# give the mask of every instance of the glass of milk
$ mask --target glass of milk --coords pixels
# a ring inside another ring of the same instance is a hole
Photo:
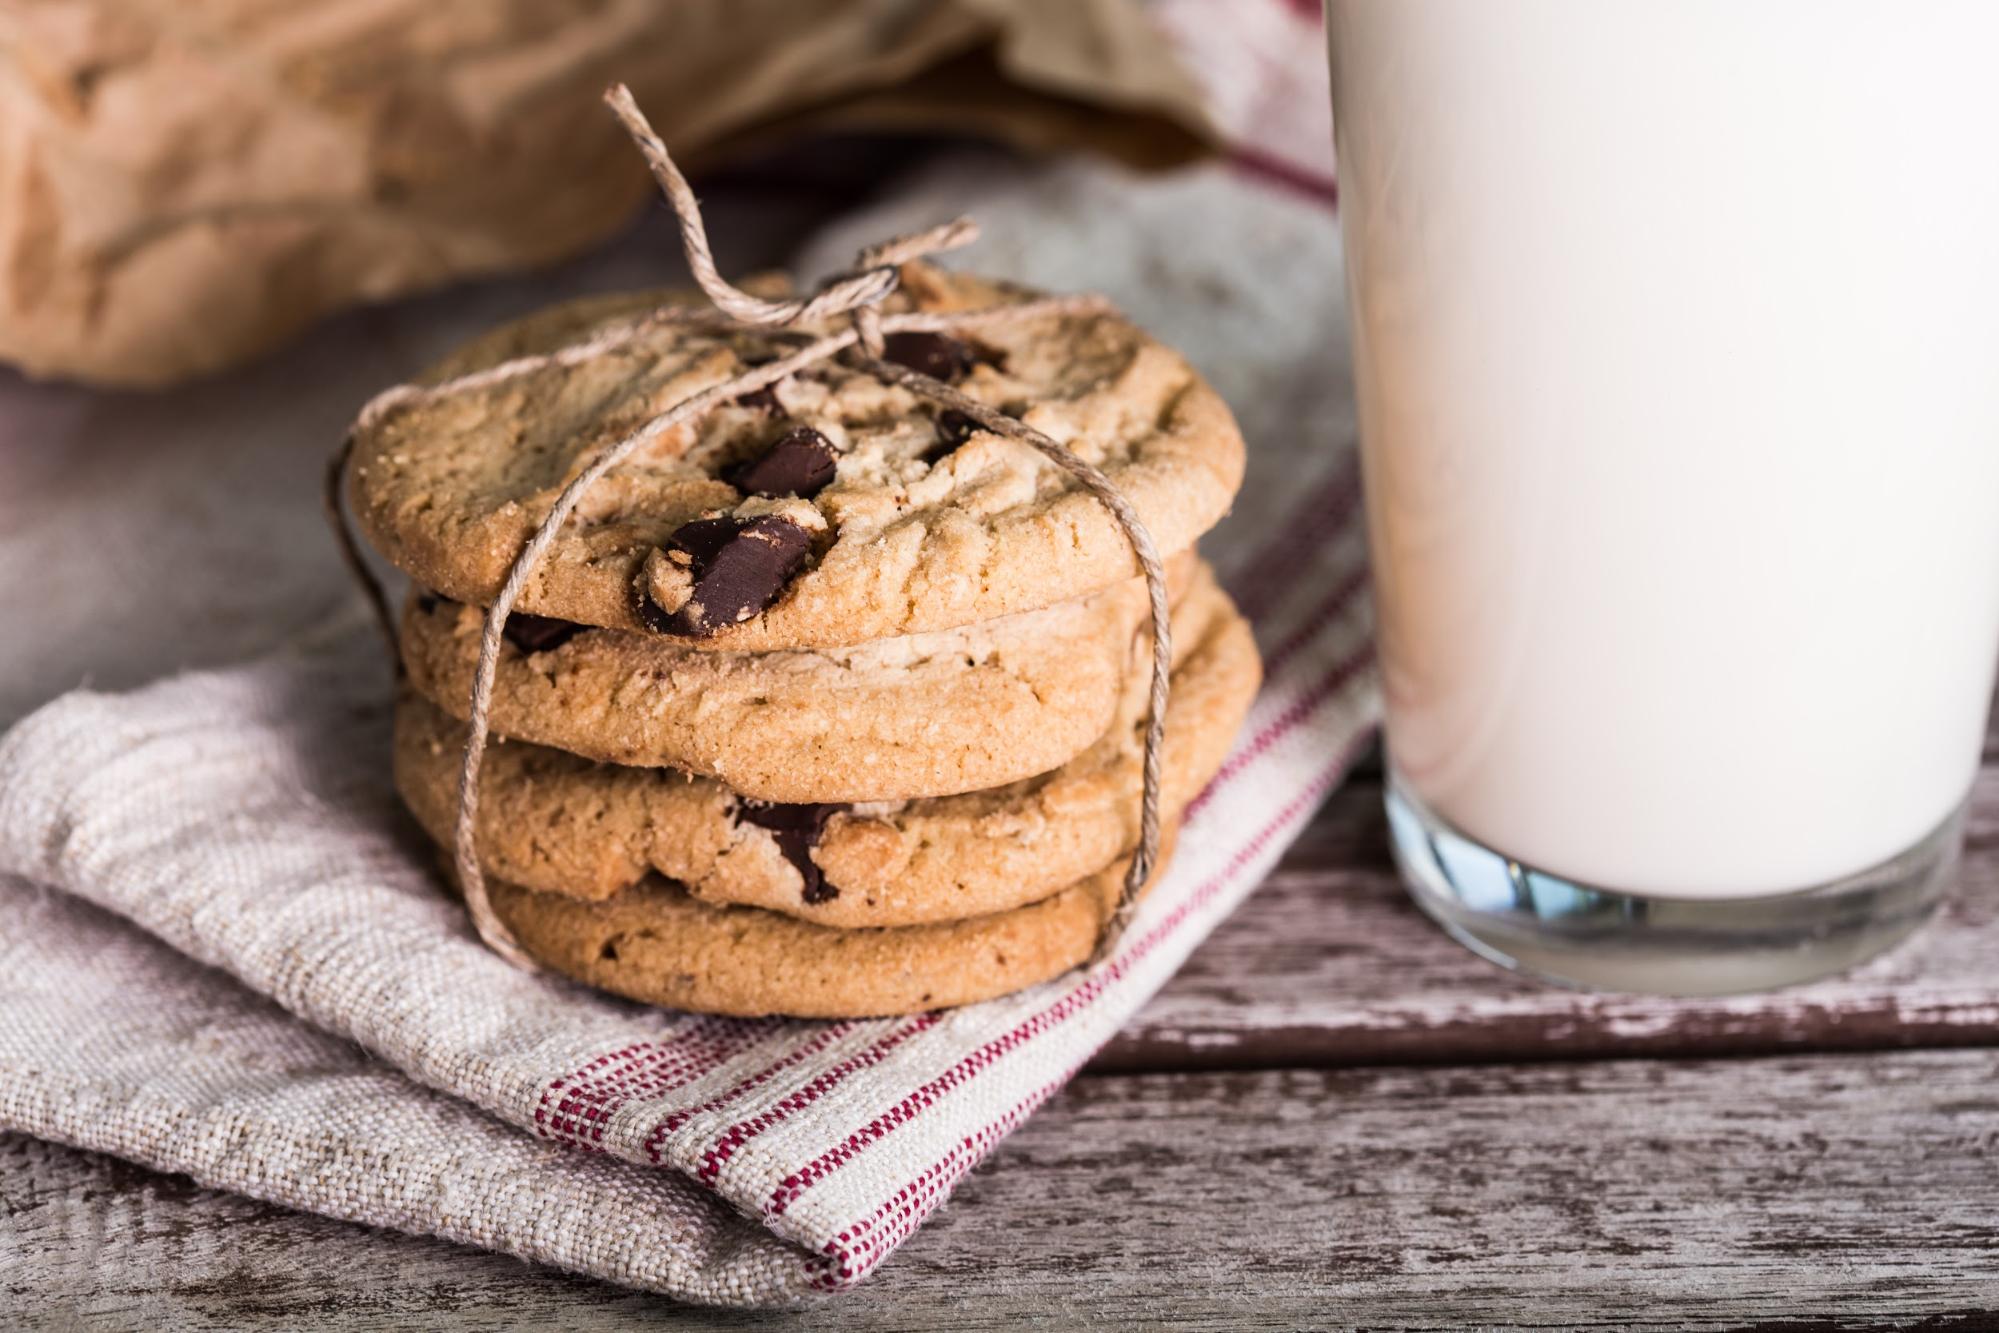
[[[1999,655],[1999,3],[1960,0],[1328,0],[1328,31],[1365,482],[1387,707],[1392,843],[1416,900],[1464,944],[1507,965],[1578,985],[1695,994],[1784,985],[1844,968],[1887,947],[1925,920],[1951,881]]]

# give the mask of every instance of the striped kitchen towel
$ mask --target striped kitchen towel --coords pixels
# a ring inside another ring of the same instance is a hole
[[[882,1260],[994,1144],[1069,1078],[1258,882],[1339,777],[1372,723],[1365,601],[1358,589],[1359,545],[1344,531],[1313,539],[1328,513],[1352,512],[1350,476],[1317,487],[1296,527],[1237,563],[1245,599],[1260,608],[1271,675],[1231,758],[1187,818],[1174,862],[1108,964],[999,1001],[915,1018],[839,1023],[729,1020],[656,1012],[515,971],[479,945],[396,810],[387,784],[388,680],[366,633],[239,668],[182,677],[125,696],[73,693],[30,717],[0,742],[0,867],[0,986],[0,1125],[187,1174],[208,1185],[335,1216],[484,1245],[621,1282],[703,1301],[768,1304],[855,1283]],[[150,940],[85,901],[145,928]]]
[[[894,216],[974,212],[988,236],[976,263],[1048,286],[1104,290],[1202,366],[1239,411],[1253,452],[1237,514],[1204,546],[1259,630],[1268,679],[1230,759],[1186,817],[1177,855],[1108,963],[1015,996],[954,1011],[867,1022],[744,1021],[659,1012],[514,970],[479,945],[388,788],[389,680],[373,640],[354,622],[257,663],[170,679],[127,695],[75,692],[45,706],[0,741],[0,1126],[188,1174],[204,1184],[341,1218],[468,1242],[685,1299],[738,1304],[782,1304],[857,1283],[919,1225],[976,1162],[1088,1061],[1270,869],[1372,732],[1376,708],[1346,373],[1339,252],[1322,176],[1251,156],[1165,180],[1138,180],[1101,165],[1028,166],[984,159],[948,165],[875,214],[842,224],[814,247],[841,257]],[[1164,0],[1168,24],[1199,29],[1202,0]],[[1267,31],[1317,36],[1289,7],[1271,4]]]

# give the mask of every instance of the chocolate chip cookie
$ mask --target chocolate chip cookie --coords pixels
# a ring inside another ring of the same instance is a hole
[[[527,952],[555,971],[619,995],[676,1009],[741,1016],[786,1015],[807,1018],[860,1018],[917,1012],[994,998],[1052,978],[1087,959],[1120,892],[1127,863],[1122,860],[1032,905],[950,923],[877,929],[835,929],[752,907],[714,905],[697,900],[672,882],[653,875],[603,901],[589,902],[489,880],[492,907]],[[1171,829],[1162,841],[1161,870],[1171,854]]]
[[[740,798],[719,782],[674,771],[599,764],[549,747],[498,741],[485,754],[479,824],[480,859],[490,875],[540,891],[597,901],[618,894],[652,871],[678,882],[700,901],[754,906],[841,928],[915,925],[987,914],[1035,902],[1094,872],[1135,846],[1148,675],[1133,672],[1112,729],[1060,770],[1002,787],[952,797],[869,805],[764,803]],[[1163,811],[1172,820],[1218,767],[1255,691],[1261,673],[1249,629],[1203,567],[1173,613],[1175,667],[1167,719]],[[405,801],[435,839],[450,841],[466,728],[420,697],[406,694],[396,713],[396,781]]]
[[[1059,604],[1131,579],[1138,571],[1126,537],[1105,507],[1029,446],[982,431],[971,421],[837,359],[811,368],[667,433],[608,473],[587,495],[527,582],[517,609],[556,620],[654,634],[692,649],[733,652],[835,647],[949,629]],[[514,558],[584,458],[687,396],[793,347],[804,330],[772,333],[659,323],[612,353],[385,412],[359,431],[347,479],[350,503],[371,544],[420,585],[469,604],[490,603]],[[1102,471],[1134,505],[1163,553],[1183,551],[1224,513],[1242,477],[1244,446],[1227,408],[1181,357],[1115,314],[1067,312],[983,326],[970,336],[902,332],[888,339],[887,357],[950,381],[970,397],[1035,426]],[[547,310],[477,340],[427,376],[429,383],[569,344],[661,304],[667,293],[597,297]],[[912,263],[887,310],[964,310],[1027,299],[1021,289]]]
[[[668,636],[586,627],[539,617],[510,617],[507,645],[498,663],[489,717],[493,732],[615,764],[670,767],[718,779],[743,797],[786,803],[897,800],[956,794],[1016,781],[1064,765],[1105,733],[1116,712],[1147,615],[1143,582],[1130,579],[1085,598],[977,625],[835,649],[742,653],[702,652]],[[466,715],[482,620],[479,609],[418,594],[405,607],[401,644],[412,687],[459,718]],[[1171,583],[1184,590],[1196,563],[1191,553],[1175,558]]]

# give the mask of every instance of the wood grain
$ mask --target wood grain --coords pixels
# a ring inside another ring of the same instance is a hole
[[[1388,860],[1378,781],[1357,778],[1336,794],[1275,873],[1097,1059],[1097,1070],[1228,1068],[1518,1060],[1945,1046],[1989,1043],[1999,1034],[1999,769],[1987,768],[1975,783],[1959,891],[1931,924],[1898,950],[1845,976],[1772,994],[1692,1000],[1577,993],[1518,979],[1450,942],[1410,904]]]
[[[8,1327],[351,1328],[825,1327],[962,1330],[1014,1328],[1033,1319],[1190,1327],[1562,1325],[1711,1329],[1808,1318],[1827,1328],[1933,1316],[1929,1329],[1991,1327],[1976,1313],[1999,1305],[1999,1051],[1935,1051],[1726,1061],[1604,1061],[1512,1067],[1226,1072],[1171,1076],[1085,1076],[1008,1141],[868,1286],[804,1314],[740,1315],[686,1309],[483,1253],[283,1212],[89,1155],[18,1139],[0,1140],[0,1299]]]

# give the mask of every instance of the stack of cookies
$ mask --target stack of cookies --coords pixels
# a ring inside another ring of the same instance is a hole
[[[1041,982],[1087,959],[1113,906],[1138,836],[1151,651],[1147,594],[1125,533],[1106,508],[1035,450],[842,360],[825,361],[666,432],[591,488],[520,592],[496,669],[474,844],[494,911],[526,951],[551,969],[632,998],[683,1009],[741,1015],[870,1016],[965,1004]],[[435,841],[450,844],[484,609],[579,462],[682,399],[789,351],[810,332],[761,332],[663,319],[614,349],[378,414],[358,430],[346,479],[349,504],[370,543],[414,581],[400,624],[406,686],[397,708],[395,777],[404,801]],[[1244,446],[1226,407],[1181,358],[1114,314],[1097,309],[890,336],[885,354],[1045,433],[1103,472],[1135,508],[1167,559],[1174,655],[1161,802],[1169,849],[1179,814],[1219,766],[1260,680],[1250,631],[1193,549],[1239,486]],[[652,292],[569,303],[490,333],[432,371],[431,382],[570,346],[674,299]],[[1021,290],[912,263],[886,311],[983,309],[1027,300]]]

